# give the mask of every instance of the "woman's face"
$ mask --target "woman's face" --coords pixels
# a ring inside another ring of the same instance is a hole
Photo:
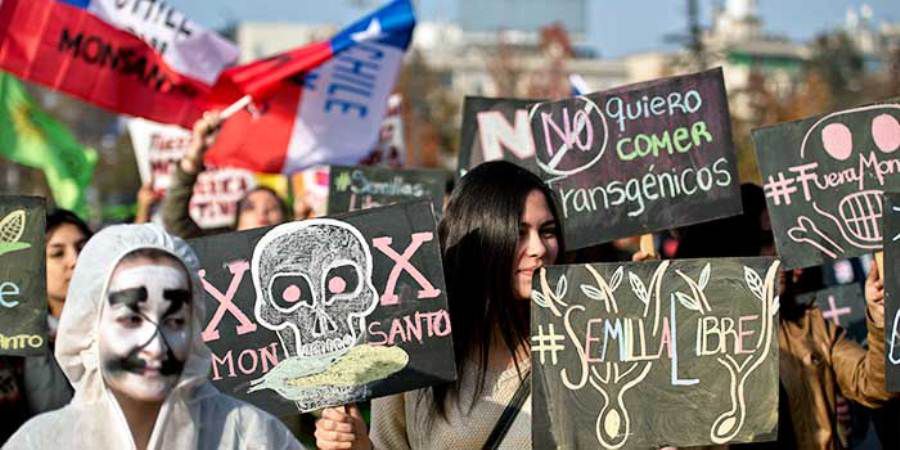
[[[257,190],[247,195],[242,201],[243,203],[240,216],[238,218],[236,230],[240,231],[255,228],[279,224],[284,221],[284,216],[280,202],[271,192],[264,190]]]
[[[88,238],[75,225],[64,223],[51,231],[47,237],[46,256],[47,293],[49,298],[56,301],[64,302],[72,275],[78,256]]]
[[[558,225],[548,205],[545,195],[540,190],[533,190],[526,198],[524,211],[520,220],[518,241],[514,266],[513,281],[517,297],[524,299],[530,299],[533,273],[541,267],[553,264],[557,258],[559,248],[558,241]]]
[[[162,402],[177,383],[189,352],[191,340],[191,293],[188,275],[178,262],[166,259],[154,260],[140,258],[120,263],[112,275],[99,326],[99,348],[104,378],[110,389],[118,395],[145,402]]]

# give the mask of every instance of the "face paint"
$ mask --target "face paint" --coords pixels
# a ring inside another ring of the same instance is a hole
[[[107,303],[101,316],[100,327],[100,354],[103,365],[105,378],[110,388],[135,399],[147,401],[162,401],[178,380],[190,347],[190,306],[191,296],[187,274],[182,270],[171,266],[154,264],[149,261],[145,264],[127,265],[115,270],[109,285]]]

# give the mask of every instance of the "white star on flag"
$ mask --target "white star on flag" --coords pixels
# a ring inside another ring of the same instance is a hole
[[[380,22],[376,17],[370,23],[368,27],[363,31],[357,32],[351,34],[351,39],[358,43],[365,41],[374,40],[380,38],[384,36]]]

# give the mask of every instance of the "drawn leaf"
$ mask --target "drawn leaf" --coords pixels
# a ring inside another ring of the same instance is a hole
[[[562,275],[558,281],[556,286],[555,295],[556,299],[562,299],[566,295],[567,291],[567,279],[565,275]]]
[[[679,302],[687,309],[691,310],[696,311],[702,314],[702,310],[698,302],[692,297],[685,294],[681,292],[675,292],[675,295]]]
[[[610,284],[610,290],[615,291],[621,283],[623,276],[624,271],[624,267],[620,266],[614,273],[611,279]]]
[[[699,280],[699,286],[700,290],[704,290],[709,282],[710,277],[711,267],[710,263],[707,263],[701,272]]]
[[[531,299],[537,304],[542,307],[548,307],[547,299],[545,297],[541,292],[536,290],[532,290],[531,295]]]
[[[631,287],[637,298],[641,301],[646,304],[649,300],[646,288],[642,280],[634,272],[629,272],[629,280]]]
[[[580,287],[585,296],[594,300],[599,301],[604,301],[606,298],[605,294],[599,289],[593,285],[582,284]]]
[[[758,299],[763,300],[764,298],[764,289],[762,280],[758,274],[752,269],[746,266],[744,268],[745,275],[745,279],[747,283],[748,287],[751,291]]]

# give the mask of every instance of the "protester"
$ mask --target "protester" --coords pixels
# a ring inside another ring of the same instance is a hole
[[[22,390],[28,417],[63,407],[71,400],[73,393],[72,388],[53,355],[55,346],[59,319],[65,304],[70,281],[81,250],[92,234],[89,226],[71,211],[57,209],[48,214],[46,221],[46,258],[48,313],[48,352],[43,355],[25,357],[22,381]]]
[[[867,305],[868,350],[846,337],[846,331],[823,317],[821,311],[814,306],[797,300],[798,295],[823,289],[821,268],[787,271],[782,274],[778,333],[780,357],[780,390],[778,442],[770,444],[750,444],[733,448],[776,448],[821,449],[844,448],[837,433],[837,398],[839,394],[870,408],[882,407],[892,396],[885,388],[884,295],[883,282],[874,263],[864,286]],[[772,241],[764,227],[768,223],[766,209],[752,206],[763,204],[763,192],[759,187],[744,185],[742,189],[745,210],[742,216],[680,229],[681,240],[677,257],[759,256]]]
[[[439,228],[458,376],[458,382],[372,400],[372,432],[370,437],[356,407],[325,409],[316,429],[317,446],[324,449],[353,448],[483,448],[504,409],[527,379],[531,364],[528,349],[531,276],[538,268],[555,262],[564,249],[557,214],[546,186],[534,175],[508,162],[489,162],[472,169],[454,190]],[[508,448],[531,448],[530,390],[528,397],[501,440]]]
[[[172,177],[172,183],[162,204],[163,221],[168,231],[185,239],[197,237],[207,234],[189,215],[189,204],[197,178],[203,167],[203,157],[206,151],[214,142],[219,128],[223,120],[217,112],[208,112],[194,124],[191,147],[176,167]],[[279,224],[288,220],[289,212],[287,206],[271,188],[258,187],[246,193],[236,206],[236,219],[233,229],[238,231]]]
[[[265,448],[269,449],[300,448],[299,444],[276,418],[245,403],[220,393],[207,379],[210,368],[210,352],[199,335],[205,307],[197,274],[197,257],[186,243],[165,233],[158,225],[114,225],[102,231],[87,243],[74,273],[66,305],[60,321],[56,357],[76,391],[74,399],[64,408],[37,416],[29,421],[12,436],[5,448],[20,449],[90,448],[97,449]]]
[[[154,183],[152,179],[142,185],[138,192],[136,197],[137,205],[135,216],[133,223],[138,224],[147,223],[151,221],[153,210],[156,205],[163,198],[159,193],[155,192],[153,187]]]

